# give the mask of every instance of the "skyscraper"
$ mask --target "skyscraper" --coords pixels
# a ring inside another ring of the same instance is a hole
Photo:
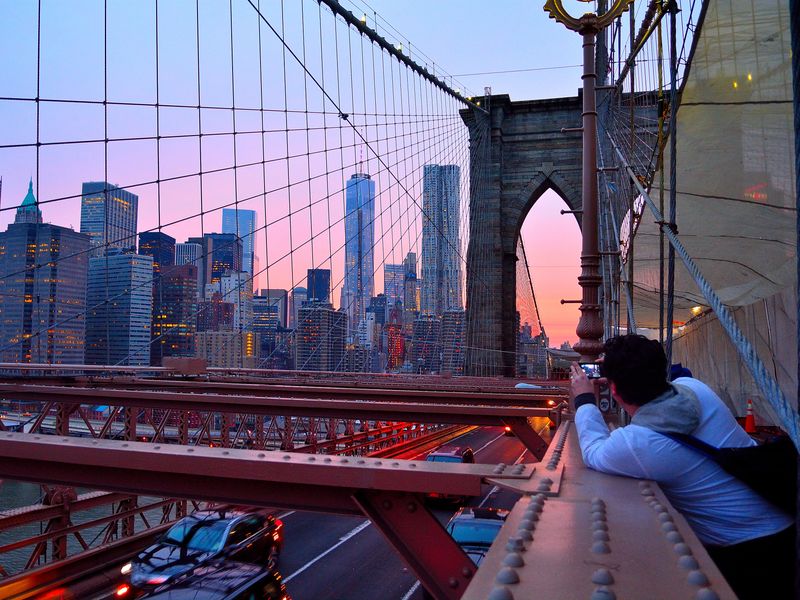
[[[207,233],[200,237],[190,237],[187,242],[193,244],[200,244],[201,250],[198,261],[201,272],[199,276],[203,293],[205,293],[206,286],[211,283],[217,283],[227,271],[237,272],[241,271],[242,259],[242,241],[235,234],[213,233]]]
[[[152,343],[150,350],[150,365],[161,366],[163,357],[191,357],[195,355],[196,316],[197,310],[197,270],[194,265],[186,264],[185,265],[168,267],[157,276],[153,289]]]
[[[346,182],[345,247],[345,273],[341,296],[341,308],[347,312],[351,331],[355,331],[359,322],[365,316],[365,310],[374,291],[374,267],[373,260],[375,183],[368,174],[356,173]]]
[[[423,221],[421,313],[441,316],[445,310],[462,308],[460,245],[459,233],[460,219],[460,168],[456,165],[425,165],[423,172]]]
[[[384,269],[384,294],[386,298],[387,311],[393,310],[399,300],[402,304],[404,291],[404,281],[406,269],[405,264],[385,264]]]
[[[176,241],[173,237],[158,231],[152,231],[139,233],[139,254],[145,256],[149,256],[153,258],[153,267],[155,278],[164,271],[164,267],[169,267],[175,265]]]
[[[80,364],[84,362],[84,337],[88,259],[89,237],[70,229],[44,223],[30,183],[27,195],[16,213],[15,222],[0,234],[0,349],[0,361],[57,364]]]
[[[288,328],[295,329],[298,324],[299,311],[303,303],[307,300],[308,292],[306,288],[302,287],[294,287],[291,291],[289,298],[288,319]]]
[[[80,232],[90,235],[91,245],[91,257],[103,256],[106,248],[135,249],[138,213],[138,196],[113,184],[106,182],[84,182],[82,188]]]
[[[219,282],[206,285],[206,297],[210,297],[216,293],[220,294],[223,302],[234,304],[234,331],[248,330],[252,327],[253,311],[253,295],[250,283],[249,274],[241,272],[233,272],[229,271],[220,277]]]
[[[334,310],[330,303],[322,303],[306,302],[304,306],[300,308],[296,333],[296,369],[312,371],[340,371],[344,369],[345,343],[345,338],[347,330],[347,313],[342,310]]]
[[[236,234],[242,241],[243,254],[241,271],[248,273],[252,279],[255,273],[255,247],[257,223],[257,213],[253,210],[238,208],[224,208],[222,212],[222,232],[226,234]]]
[[[268,304],[276,308],[276,314],[278,322],[277,326],[284,328],[288,327],[288,294],[287,290],[281,289],[261,289],[258,296],[265,299]]]
[[[109,249],[107,256],[90,258],[87,291],[86,344],[86,364],[121,365],[148,365],[150,361],[151,323],[153,300],[153,257],[124,252],[118,249]]]
[[[462,309],[450,309],[443,312],[441,324],[441,352],[442,360],[441,371],[459,375],[463,374],[464,366],[464,335],[465,311]]]
[[[202,244],[187,242],[185,243],[177,243],[175,246],[175,265],[179,266],[189,264],[196,266],[197,282],[196,291],[201,298],[204,291],[202,279]]]
[[[311,302],[330,303],[331,274],[330,270],[326,269],[308,269],[307,274],[307,300]]]
[[[252,330],[259,335],[260,341],[259,358],[267,358],[274,351],[280,319],[279,314],[279,307],[270,297],[263,295],[266,290],[262,290],[262,294],[258,295],[253,297],[253,323]]]

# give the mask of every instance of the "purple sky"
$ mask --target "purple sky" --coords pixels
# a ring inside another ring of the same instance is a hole
[[[222,207],[239,199],[239,207],[257,210],[259,228],[256,245],[262,271],[256,287],[303,285],[306,267],[332,268],[334,283],[341,281],[343,262],[343,183],[357,167],[374,175],[378,191],[375,228],[376,293],[382,290],[382,262],[400,262],[407,251],[420,251],[421,168],[428,162],[461,164],[464,175],[468,172],[467,136],[456,114],[460,104],[432,89],[339,24],[314,2],[284,2],[263,2],[262,13],[331,97],[327,99],[266,24],[260,21],[246,0],[234,0],[232,19],[227,2],[199,2],[200,73],[198,82],[196,0],[159,2],[159,34],[156,40],[154,1],[108,1],[106,37],[102,0],[78,0],[68,3],[42,1],[40,70],[37,82],[37,3],[3,2],[0,12],[0,97],[23,100],[0,100],[0,169],[3,181],[0,227],[11,221],[31,176],[46,220],[78,229],[81,181],[106,179],[140,195],[139,230],[159,227],[182,242],[190,235],[220,230]],[[482,93],[484,85],[515,100],[575,95],[579,82],[580,41],[529,1],[507,1],[498,7],[476,2],[408,2],[374,1],[378,32],[403,43],[403,50],[432,70],[434,62],[418,54],[418,48],[461,82],[452,85]],[[546,196],[522,228],[544,323],[554,343],[574,338],[577,309],[558,305],[559,299],[577,297],[577,226],[572,218],[558,215],[559,198]],[[333,103],[341,106],[366,143],[336,113]],[[367,13],[370,26],[376,23],[372,11],[353,3],[354,14]],[[511,74],[469,75],[477,72],[542,69]],[[198,143],[198,111],[202,121],[203,144]],[[386,21],[404,34],[404,40],[387,27]],[[156,41],[159,78],[156,86]]]

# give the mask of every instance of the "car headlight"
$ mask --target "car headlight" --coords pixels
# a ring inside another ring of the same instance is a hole
[[[122,566],[120,570],[121,574],[126,575],[131,572],[132,568],[132,563],[129,562]]]

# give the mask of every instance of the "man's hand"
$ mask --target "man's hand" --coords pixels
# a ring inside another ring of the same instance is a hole
[[[573,362],[570,367],[570,379],[569,396],[571,401],[573,401],[575,397],[583,393],[590,393],[594,394],[595,389],[592,381],[587,376],[583,370],[577,362]]]

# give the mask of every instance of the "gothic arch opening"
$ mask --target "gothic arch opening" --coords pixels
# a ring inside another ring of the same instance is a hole
[[[577,219],[572,214],[560,214],[560,210],[572,210],[559,192],[549,186],[539,192],[538,196],[530,198],[527,213],[521,215],[517,238],[516,308],[519,315],[519,337],[517,361],[518,377],[544,377],[547,373],[545,364],[547,347],[560,348],[565,342],[571,345],[577,341],[575,330],[580,315],[577,304],[561,304],[562,299],[572,300],[580,298],[581,290],[577,282],[580,269],[581,234]]]

